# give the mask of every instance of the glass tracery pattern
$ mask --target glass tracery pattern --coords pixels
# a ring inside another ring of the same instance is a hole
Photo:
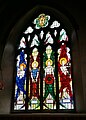
[[[55,110],[57,111],[63,109],[70,110],[74,109],[74,104],[73,89],[72,84],[71,55],[70,41],[67,32],[63,26],[62,26],[58,20],[54,19],[52,15],[48,15],[43,13],[39,15],[38,14],[38,18],[37,15],[32,22],[34,26],[29,26],[23,33],[23,35],[17,48],[16,63],[16,79],[15,83],[14,104],[14,110],[20,111],[23,110],[29,111],[31,110],[35,111],[39,110],[40,111],[51,110],[51,111]]]

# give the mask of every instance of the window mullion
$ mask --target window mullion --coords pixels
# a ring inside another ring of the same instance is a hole
[[[40,46],[39,53],[40,51],[40,109],[42,113],[43,110],[43,42]]]
[[[30,57],[29,59],[30,55],[28,43],[28,41],[26,41],[27,43],[25,44],[27,44],[26,48],[27,56],[27,70],[26,77],[27,75],[26,82],[26,106],[25,104],[26,113],[28,110],[28,106],[29,98],[28,94],[29,90],[28,92],[29,88],[29,65]]]

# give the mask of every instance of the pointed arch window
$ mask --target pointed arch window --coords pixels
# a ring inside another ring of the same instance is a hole
[[[16,111],[24,111],[28,112],[30,111],[34,112],[39,111],[43,112],[47,111],[51,111],[68,110],[74,110],[74,94],[73,90],[72,69],[72,65],[71,58],[72,60],[71,53],[71,40],[70,36],[67,31],[66,26],[61,23],[59,19],[57,19],[51,14],[44,12],[43,13],[37,14],[34,17],[30,24],[25,29],[17,42],[16,63],[16,75],[15,80],[14,95],[13,110]]]

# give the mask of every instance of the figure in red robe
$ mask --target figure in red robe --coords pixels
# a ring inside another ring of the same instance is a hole
[[[68,49],[65,44],[62,44],[61,46],[59,58],[58,63],[58,71],[60,78],[60,82],[61,86],[59,90],[59,93],[61,93],[61,99],[63,95],[63,91],[66,87],[66,91],[67,93],[70,97],[71,100],[73,95],[74,94],[72,94],[70,82],[72,81],[71,76],[71,66],[69,65],[70,63],[70,55],[67,50],[68,50]]]

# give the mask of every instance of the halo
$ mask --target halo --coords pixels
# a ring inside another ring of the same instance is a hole
[[[62,61],[64,61],[66,65],[67,61],[67,59],[66,58],[62,58],[60,59],[60,63],[62,66]]]
[[[49,58],[46,62],[46,66],[48,66],[48,63],[49,61],[51,66],[53,64],[53,61],[50,59]]]
[[[35,61],[32,63],[32,67],[34,68],[34,63],[36,66],[37,67],[38,67],[38,63],[39,62]]]
[[[26,66],[26,64],[22,63],[20,65],[20,70],[22,65],[23,66],[25,70]]]

